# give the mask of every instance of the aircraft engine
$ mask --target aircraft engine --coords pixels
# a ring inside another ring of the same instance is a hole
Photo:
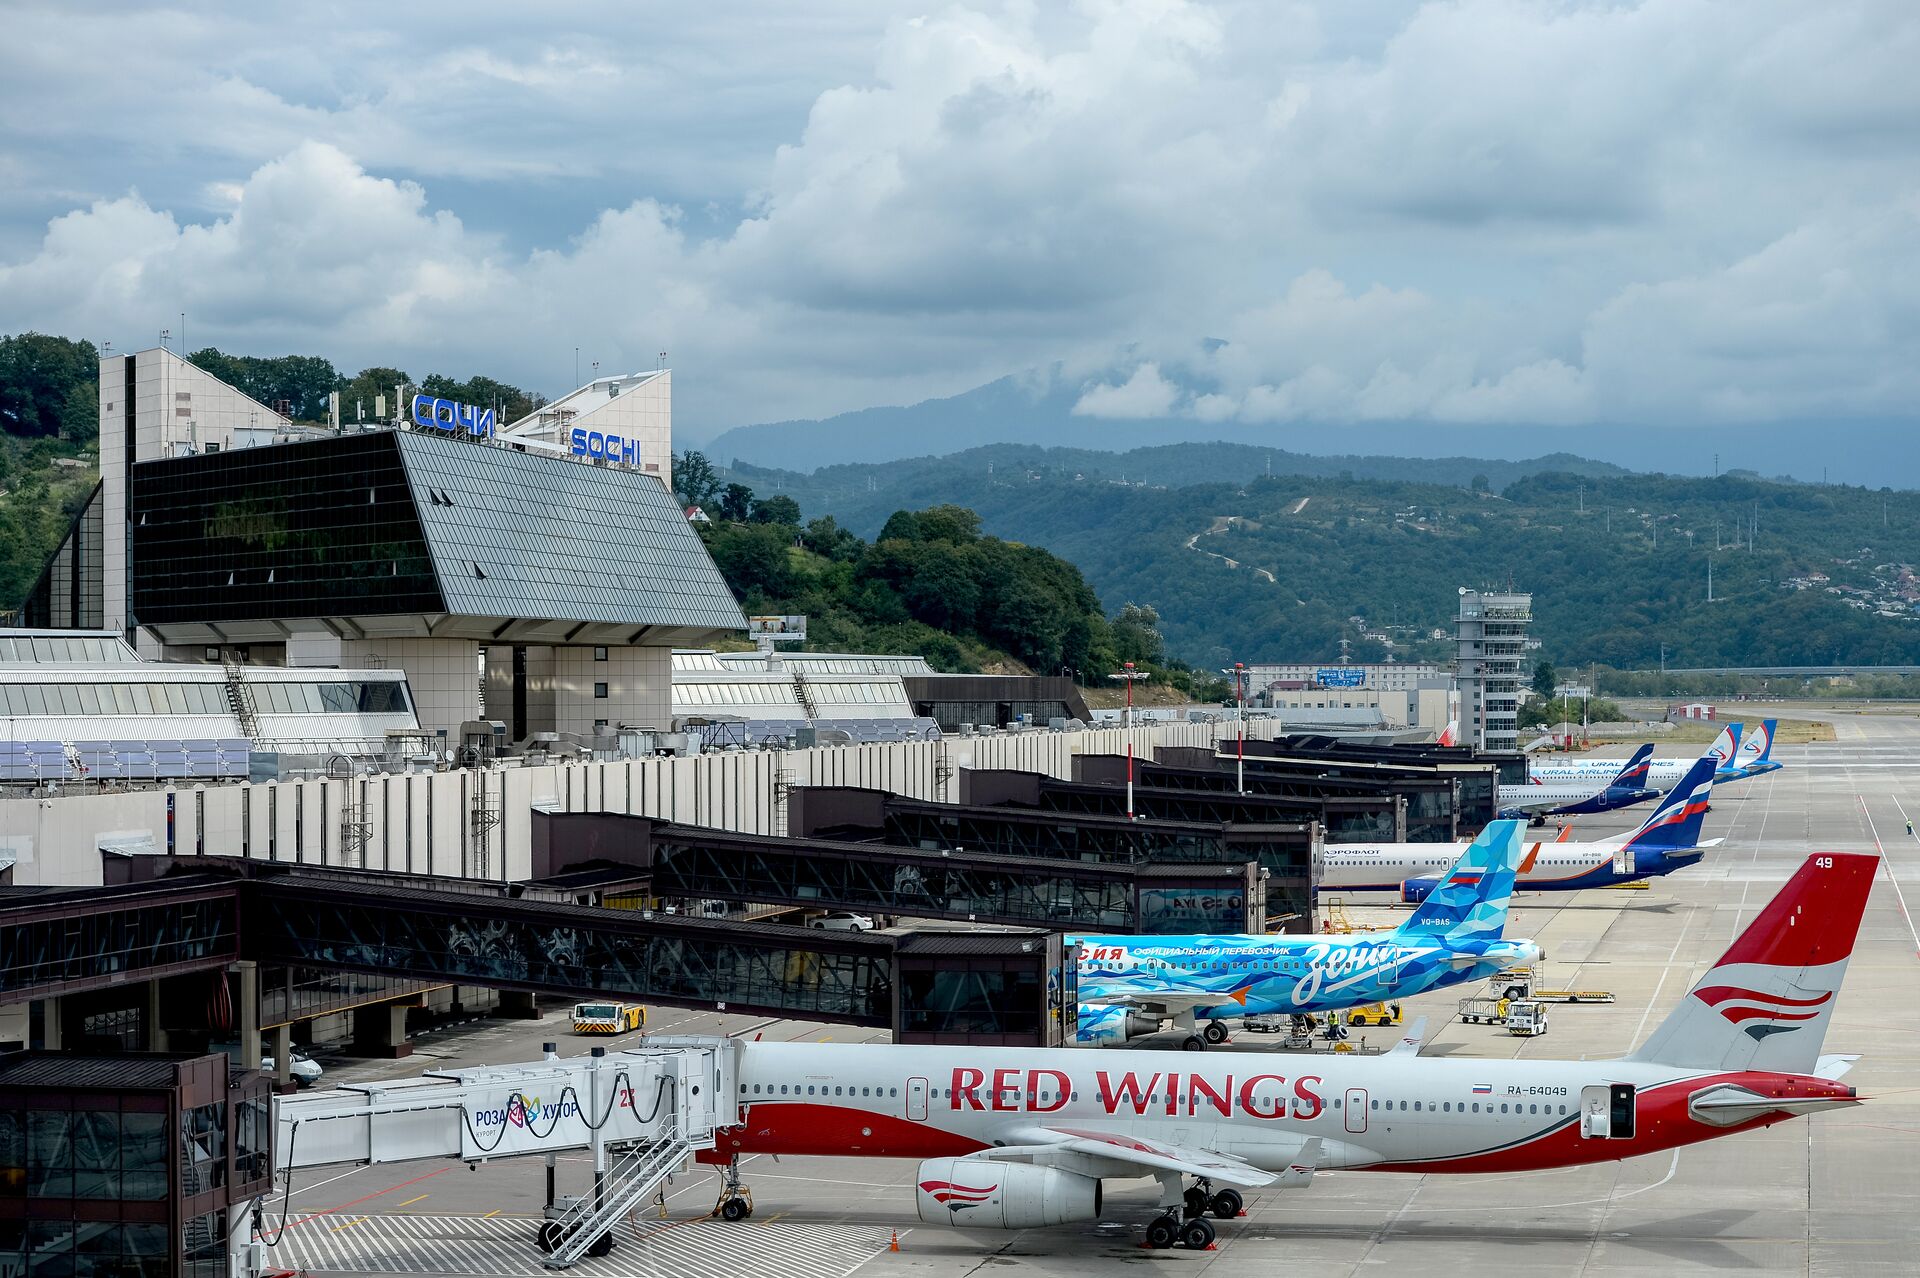
[[[1122,1007],[1102,1004],[1081,1004],[1075,1035],[1079,1043],[1103,1046],[1121,1046],[1133,1038],[1158,1032],[1162,1024],[1159,1017]]]
[[[922,1222],[960,1228],[1022,1229],[1098,1219],[1102,1205],[1101,1182],[1095,1178],[1035,1165],[1002,1163],[972,1157],[931,1159],[921,1163],[916,1180],[917,1211]]]
[[[1432,878],[1417,878],[1403,881],[1401,893],[1403,903],[1416,904],[1424,902],[1427,898],[1439,885],[1439,880]]]

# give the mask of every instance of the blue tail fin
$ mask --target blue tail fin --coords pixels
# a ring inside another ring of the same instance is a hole
[[[1770,762],[1770,757],[1777,720],[1768,719],[1763,721],[1761,728],[1763,739],[1761,748],[1755,761],[1762,763]]]
[[[1521,854],[1522,821],[1498,820],[1490,822],[1398,932],[1423,938],[1444,937],[1451,939],[1498,939],[1503,931]]]
[[[1625,846],[1631,848],[1687,849],[1698,846],[1702,824],[1719,764],[1717,756],[1710,750],[1694,763],[1679,783],[1674,786],[1656,809],[1627,840]]]
[[[1638,789],[1646,788],[1649,772],[1649,761],[1654,748],[1653,743],[1646,743],[1640,747],[1610,784],[1614,787]]]

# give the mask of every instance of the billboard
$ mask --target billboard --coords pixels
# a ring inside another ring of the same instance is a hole
[[[604,1125],[607,1141],[639,1140],[653,1137],[665,1094],[666,1113],[671,1113],[671,1092],[662,1092],[662,1070],[657,1062],[618,1057],[608,1059],[597,1112],[588,1113],[586,1071],[579,1071],[577,1085],[563,1076],[545,1078],[540,1084],[515,1088],[503,1083],[497,1102],[473,1104],[466,1109],[461,1132],[462,1158],[467,1160],[589,1145],[591,1128]]]
[[[1337,687],[1356,688],[1365,686],[1366,674],[1364,668],[1350,667],[1318,668],[1315,677],[1321,687],[1332,688]]]
[[[807,620],[805,616],[756,616],[748,618],[748,637],[759,642],[804,642],[807,636]]]

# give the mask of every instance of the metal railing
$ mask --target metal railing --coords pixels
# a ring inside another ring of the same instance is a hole
[[[551,1242],[551,1251],[542,1260],[547,1269],[567,1269],[584,1257],[632,1210],[646,1200],[694,1151],[671,1123],[658,1140],[636,1146],[611,1166],[594,1194],[581,1196],[578,1202],[542,1227],[542,1238]]]

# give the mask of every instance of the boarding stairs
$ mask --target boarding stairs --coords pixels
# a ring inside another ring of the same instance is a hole
[[[677,1126],[669,1123],[655,1141],[636,1144],[610,1166],[603,1181],[593,1194],[581,1195],[575,1202],[541,1227],[542,1240],[552,1248],[541,1262],[548,1269],[567,1269],[588,1255],[603,1255],[609,1248],[611,1230],[636,1208],[652,1197],[671,1174],[681,1168],[696,1148],[679,1134]]]

